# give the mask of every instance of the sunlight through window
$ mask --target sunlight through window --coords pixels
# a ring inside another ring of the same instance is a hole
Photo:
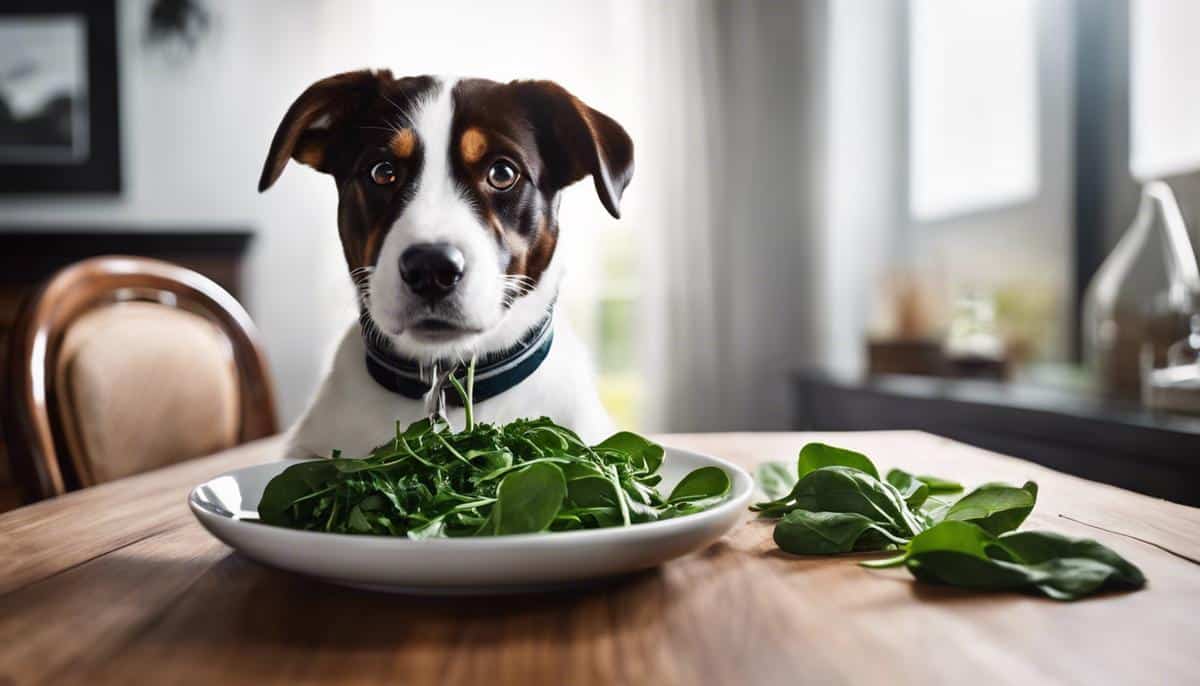
[[[1200,4],[1190,0],[1135,0],[1130,7],[1131,31],[1130,77],[1131,129],[1131,170],[1140,180],[1193,170],[1200,166],[1200,70],[1200,44],[1196,41],[1195,30],[1200,24]]]
[[[987,208],[1017,204],[1034,196],[1038,189],[1037,65],[1035,7],[1031,0],[997,3],[966,3],[955,0],[914,0],[911,6],[910,45],[910,212],[916,220],[934,220]]]

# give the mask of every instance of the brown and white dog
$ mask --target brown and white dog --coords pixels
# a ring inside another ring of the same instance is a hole
[[[633,170],[633,145],[619,123],[587,106],[554,82],[413,77],[395,78],[387,71],[357,71],[329,77],[312,85],[290,106],[273,139],[258,190],[270,188],[291,158],[334,177],[339,195],[338,225],[347,265],[360,293],[362,318],[343,335],[330,371],[304,415],[292,429],[287,454],[292,457],[327,455],[335,448],[350,456],[363,455],[388,438],[396,420],[406,424],[426,415],[420,392],[411,393],[412,370],[461,363],[474,357],[493,360],[501,392],[475,405],[476,418],[494,423],[542,414],[573,428],[587,440],[599,440],[612,426],[599,401],[585,349],[560,318],[550,325],[562,274],[561,260],[556,260],[560,191],[590,174],[602,204],[615,217]],[[450,422],[462,427],[462,410],[450,409]]]

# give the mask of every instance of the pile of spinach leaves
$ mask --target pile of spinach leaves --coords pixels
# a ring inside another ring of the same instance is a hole
[[[452,379],[466,406],[466,429],[456,433],[443,418],[424,419],[404,428],[397,422],[394,437],[361,459],[336,458],[304,462],[287,468],[268,483],[257,509],[262,523],[306,530],[342,533],[405,536],[413,539],[514,534],[623,526],[681,516],[708,509],[725,499],[732,488],[728,473],[717,467],[703,467],[686,475],[665,498],[657,491],[664,448],[636,434],[621,431],[596,446],[587,446],[574,432],[546,418],[522,419],[501,426],[474,422],[469,389]]]
[[[759,466],[756,479],[769,500],[750,507],[764,518],[778,518],[773,537],[781,549],[792,554],[819,555],[864,551],[900,550],[893,558],[860,563],[869,568],[904,565],[918,580],[983,590],[1017,590],[1039,592],[1057,600],[1074,600],[1105,589],[1136,589],[1146,585],[1142,571],[1106,547],[1091,539],[1072,539],[1052,532],[1016,531],[1037,504],[1037,484],[1028,481],[1021,488],[1001,483],[987,483],[958,498],[964,487],[954,481],[892,469],[882,478],[871,460],[860,453],[819,443],[808,443],[800,452],[795,473],[784,463],[770,462]]]

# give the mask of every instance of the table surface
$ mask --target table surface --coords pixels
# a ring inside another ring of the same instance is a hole
[[[255,564],[209,536],[192,517],[184,501],[191,486],[227,470],[275,459],[278,438],[60,497],[0,516],[0,683],[229,683],[252,682],[581,684],[902,683],[1193,683],[1200,666],[1200,511],[1076,478],[916,431],[833,434],[721,434],[660,436],[668,444],[725,457],[748,468],[765,459],[791,459],[805,441],[817,439],[864,451],[880,465],[942,475],[966,482],[1037,480],[1040,502],[1026,526],[1098,539],[1141,567],[1150,581],[1146,590],[1065,603],[1019,594],[983,594],[915,583],[905,570],[867,570],[854,564],[861,556],[804,558],[783,554],[771,542],[771,525],[747,516],[731,533],[708,549],[638,575],[582,591],[489,598],[417,598],[344,589]]]

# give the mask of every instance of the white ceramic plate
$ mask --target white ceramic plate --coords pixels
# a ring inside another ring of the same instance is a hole
[[[731,476],[732,488],[728,499],[712,509],[673,519],[618,528],[495,537],[415,540],[381,536],[360,536],[295,530],[258,524],[256,508],[267,482],[294,461],[283,461],[235,470],[197,486],[188,497],[191,510],[208,532],[243,554],[264,564],[351,586],[397,592],[436,594],[475,594],[550,590],[653,567],[710,545],[732,528],[745,511],[753,491],[753,480],[744,470],[723,460],[667,447],[661,472],[660,492],[667,493],[689,471],[706,466],[720,466]]]

